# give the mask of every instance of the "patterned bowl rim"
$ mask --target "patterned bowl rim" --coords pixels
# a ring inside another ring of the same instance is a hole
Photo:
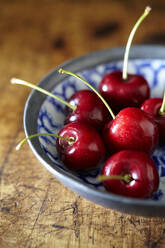
[[[68,187],[71,185],[73,186],[70,187],[73,191],[89,195],[88,194],[92,195],[93,199],[97,198],[109,203],[112,201],[120,204],[124,203],[129,205],[136,206],[155,207],[153,206],[165,207],[165,201],[154,201],[150,199],[135,199],[118,195],[112,193],[104,192],[99,191],[84,183],[80,181],[66,171],[63,170],[58,167],[59,166],[55,167],[55,163],[50,159],[42,149],[38,139],[33,139],[28,141],[29,145],[32,150],[34,154],[44,167],[49,171],[60,181]],[[62,67],[64,69],[69,70],[76,73],[89,68],[93,67],[97,65],[118,61],[123,59],[124,47],[116,47],[92,52],[77,58],[71,59],[59,66],[54,69],[41,80],[38,84],[39,86],[44,88],[49,91],[52,91],[56,85],[62,82],[67,76],[58,73],[58,69]],[[26,136],[32,135],[37,132],[37,121],[39,112],[41,107],[47,96],[40,94],[36,91],[32,90],[26,102],[24,112],[24,128]],[[129,57],[129,59],[165,59],[165,46],[159,45],[135,45],[137,46],[132,46]],[[56,79],[53,82],[50,80],[52,77]],[[47,82],[51,82],[48,85]]]

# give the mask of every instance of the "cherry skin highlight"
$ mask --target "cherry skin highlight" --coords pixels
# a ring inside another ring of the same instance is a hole
[[[110,117],[110,115],[106,107],[102,101],[100,99],[93,91],[89,90],[79,90],[70,97],[69,101],[68,101],[70,105],[76,106],[76,110],[72,111],[71,109],[67,108],[68,114],[65,120],[65,124],[72,122],[78,122],[76,121],[87,123],[93,126],[98,130],[100,130],[104,127],[105,123],[109,121]]]
[[[121,71],[114,71],[104,76],[100,84],[99,89],[100,93],[109,104],[115,113],[117,113],[122,109],[128,107],[140,107],[143,102],[148,98],[150,97],[150,89],[148,84],[144,77],[140,75],[128,74],[128,76],[127,80],[123,80]]]
[[[165,143],[165,114],[160,114],[160,110],[163,100],[162,98],[152,98],[148,99],[142,104],[141,109],[150,115],[154,120],[158,126],[159,131],[160,143],[163,144]]]
[[[64,126],[58,135],[66,138],[70,138],[74,141],[69,143],[69,142],[65,140],[58,138],[56,144],[57,150],[59,153],[60,158],[65,165],[70,169],[76,171],[86,170],[94,168],[104,159],[105,155],[105,147],[103,142],[98,132],[90,125],[78,122],[73,122],[75,123],[70,123]]]
[[[142,151],[151,154],[156,147],[159,139],[158,128],[152,117],[151,117],[145,112],[138,108],[129,107],[122,110],[118,113],[115,119],[110,121],[105,127],[103,137],[107,137],[106,138],[105,142],[110,152],[113,153],[123,150],[129,149],[133,150]]]
[[[103,168],[101,174],[105,176],[119,175],[122,176],[126,175],[130,175],[130,181],[127,183],[122,180],[114,179],[108,179],[103,182],[103,184],[107,191],[124,196],[136,198],[147,198],[151,197],[153,193],[157,191],[159,184],[159,177],[156,166],[153,161],[146,153],[138,151],[127,150],[123,150],[115,154],[108,159]]]

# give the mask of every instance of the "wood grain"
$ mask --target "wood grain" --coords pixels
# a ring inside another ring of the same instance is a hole
[[[155,218],[145,218],[126,215],[102,207],[92,203],[72,192],[63,185],[45,169],[40,164],[26,144],[19,153],[15,151],[15,147],[19,140],[24,137],[23,124],[22,124],[24,105],[30,90],[25,87],[9,85],[10,78],[14,76],[36,83],[56,66],[67,60],[87,53],[96,50],[125,45],[131,27],[143,10],[148,1],[82,1],[78,0],[66,1],[40,0],[32,1],[9,1],[1,0],[0,5],[0,110],[0,230],[0,248],[20,247],[31,248],[43,247],[86,248],[129,248],[133,247],[154,248],[165,248],[165,219]],[[164,18],[165,2],[158,0],[153,3],[153,10],[152,14],[137,33],[134,43],[165,43],[165,36]]]

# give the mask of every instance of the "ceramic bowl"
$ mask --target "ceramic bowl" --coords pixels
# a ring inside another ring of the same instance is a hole
[[[55,145],[55,138],[47,136],[29,140],[30,146],[35,155],[42,164],[65,185],[72,190],[82,196],[93,202],[108,208],[114,209],[122,212],[142,216],[165,216],[165,146],[158,147],[152,156],[157,166],[160,177],[160,186],[158,190],[151,199],[142,200],[129,198],[113,194],[106,192],[101,183],[96,180],[99,170],[91,171],[87,173],[76,173],[68,170],[60,161]],[[24,114],[24,126],[26,135],[28,136],[38,132],[58,133],[64,122],[65,114],[65,106],[52,98],[33,90],[30,95],[26,103]],[[162,97],[165,89],[165,47],[161,46],[135,46],[131,48],[129,59],[128,71],[131,73],[137,73],[142,75],[148,80],[151,90],[151,97]],[[124,48],[116,48],[94,52],[86,55],[69,61],[60,66],[64,69],[77,73],[84,78],[96,88],[97,88],[103,76],[109,72],[118,69],[122,69],[123,56],[124,52]],[[76,91],[80,89],[87,88],[83,83],[73,77],[58,73],[59,68],[55,68],[52,72],[47,75],[38,85],[57,95],[62,97],[66,100]]]

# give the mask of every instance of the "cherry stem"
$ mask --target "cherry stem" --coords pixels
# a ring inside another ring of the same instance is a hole
[[[70,104],[66,101],[62,99],[62,98],[55,95],[42,88],[40,88],[40,87],[30,83],[26,81],[15,78],[12,78],[11,81],[12,84],[17,84],[27,86],[43,93],[49,96],[54,98],[64,104],[70,108],[74,111],[76,108],[77,107]]]
[[[129,174],[125,174],[124,176],[116,175],[104,176],[106,175],[100,175],[96,178],[100,181],[104,181],[113,179],[122,180],[127,183],[129,183],[132,179],[131,175]]]
[[[96,89],[85,80],[78,75],[74,73],[70,72],[66,70],[64,70],[61,68],[57,71],[60,73],[64,74],[64,73],[72,76],[77,78],[83,82],[91,89],[93,90],[102,101],[105,105],[110,113],[113,119],[115,119],[115,116],[107,102],[105,100],[99,93]]]
[[[164,94],[163,100],[160,110],[159,114],[160,112],[160,115],[165,115],[165,91]]]
[[[62,139],[68,142],[69,145],[72,145],[74,142],[75,141],[73,137],[67,138],[68,137],[63,137],[56,134],[46,133],[36,133],[38,134],[34,134],[25,138],[16,146],[16,150],[19,150],[25,142],[28,142],[26,141],[36,137],[43,136],[52,136],[57,138]]]
[[[137,29],[142,22],[147,16],[150,12],[151,11],[151,7],[147,6],[145,9],[144,13],[143,13],[135,24],[129,36],[126,47],[125,52],[123,66],[123,72],[122,76],[123,80],[127,80],[128,62],[128,58],[131,45],[133,38]]]

